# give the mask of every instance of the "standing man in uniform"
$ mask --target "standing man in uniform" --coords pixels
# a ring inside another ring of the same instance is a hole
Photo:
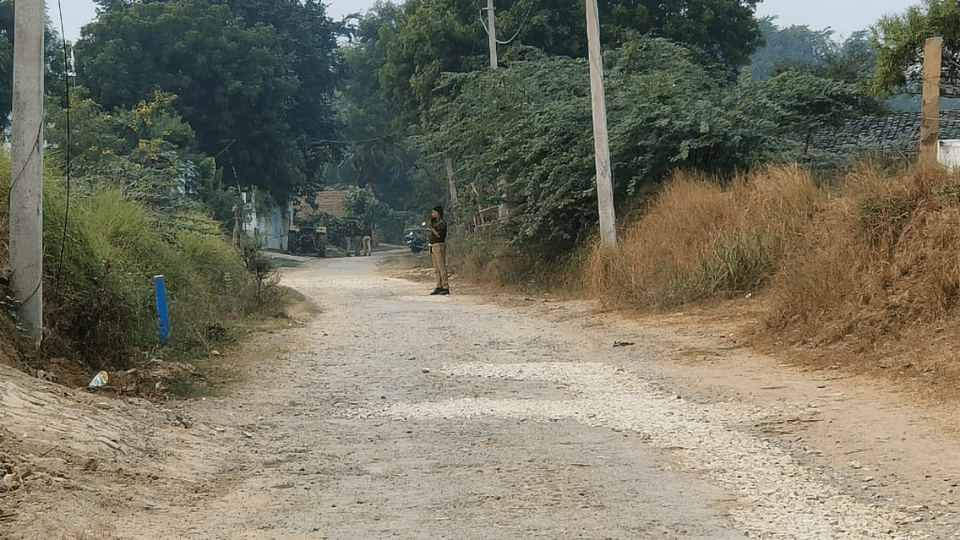
[[[447,225],[444,219],[443,210],[442,206],[438,205],[432,209],[429,231],[430,233],[429,245],[432,256],[437,282],[437,287],[430,295],[450,295],[447,275],[445,242],[447,234]]]
[[[372,234],[372,227],[368,224],[364,222],[361,234],[362,235],[361,242],[362,247],[361,249],[364,256],[371,256]]]

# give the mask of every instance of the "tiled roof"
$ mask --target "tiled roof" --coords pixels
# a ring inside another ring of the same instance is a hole
[[[294,206],[295,218],[308,218],[318,213],[325,213],[341,219],[346,218],[346,213],[343,206],[344,201],[350,190],[326,190],[317,192],[313,200],[308,197],[301,196],[295,201]]]
[[[859,154],[866,151],[889,150],[898,150],[917,151],[919,146],[919,138],[921,123],[921,112],[905,112],[893,114],[864,117],[849,121],[839,127],[823,129],[816,135],[811,145],[811,152],[830,154]],[[939,140],[960,139],[960,110],[946,110],[940,112],[939,133]]]

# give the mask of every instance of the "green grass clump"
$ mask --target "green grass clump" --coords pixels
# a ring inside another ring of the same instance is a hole
[[[231,340],[234,324],[264,305],[264,284],[246,268],[237,248],[219,235],[219,225],[193,205],[183,205],[176,215],[154,210],[128,196],[120,187],[74,189],[68,200],[65,183],[55,170],[45,175],[43,201],[43,244],[45,355],[72,358],[88,371],[128,369],[146,354],[160,354],[155,292],[155,276],[164,275],[171,323],[171,340],[164,349],[166,356],[181,358],[208,352],[210,348]],[[9,195],[9,159],[5,155],[0,162],[0,190]],[[0,234],[7,235],[9,201],[3,200],[0,207]],[[269,269],[261,269],[261,277],[270,275]],[[8,259],[4,243],[3,261]]]

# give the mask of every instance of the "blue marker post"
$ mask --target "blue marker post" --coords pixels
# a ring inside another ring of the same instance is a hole
[[[156,301],[159,323],[159,340],[162,345],[167,344],[169,340],[171,331],[168,313],[168,309],[166,291],[164,278],[161,274],[154,277],[156,294]]]

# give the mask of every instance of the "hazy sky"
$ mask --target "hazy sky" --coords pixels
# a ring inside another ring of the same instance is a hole
[[[774,23],[778,26],[806,25],[813,30],[822,30],[828,27],[835,31],[834,38],[839,40],[849,37],[852,32],[866,29],[884,15],[903,13],[909,6],[920,4],[921,0],[764,0],[757,6],[757,16],[776,16]],[[47,0],[49,14],[56,28],[60,29],[60,10],[63,14],[64,38],[75,42],[79,36],[79,28],[95,18],[95,3],[91,0]],[[365,12],[375,0],[334,0],[327,2],[329,16],[338,18],[350,12]],[[481,0],[477,0],[478,6],[486,3]]]
[[[823,30],[829,27],[835,32],[833,39],[847,39],[853,32],[866,29],[885,15],[897,15],[906,11],[910,6],[923,4],[922,0],[762,0],[756,11],[756,17],[776,16],[774,24],[781,28],[796,25],[806,25],[812,30]]]

